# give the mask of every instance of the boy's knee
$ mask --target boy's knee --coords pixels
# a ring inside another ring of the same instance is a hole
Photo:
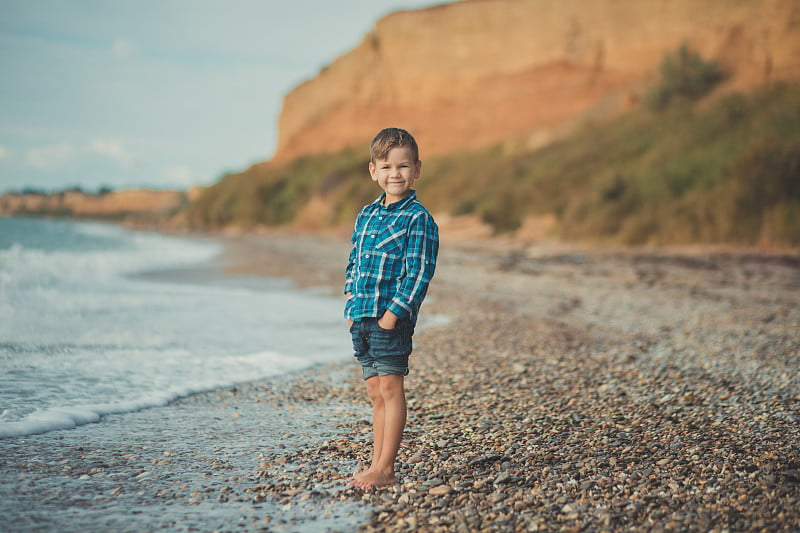
[[[376,377],[368,379],[366,382],[367,388],[367,395],[370,401],[374,403],[382,400],[382,388],[380,383],[380,379],[376,376]]]
[[[383,398],[386,399],[392,398],[403,394],[403,376],[389,375],[380,377],[380,393]]]

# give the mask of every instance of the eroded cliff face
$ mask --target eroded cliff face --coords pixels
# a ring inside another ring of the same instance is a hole
[[[800,0],[469,0],[420,10],[398,12],[382,18],[357,48],[338,58],[314,78],[294,88],[285,98],[279,122],[279,141],[274,160],[285,161],[303,154],[333,152],[350,146],[364,146],[382,126],[406,127],[416,135],[426,156],[506,142],[532,147],[544,145],[585,121],[606,117],[636,105],[648,87],[656,82],[662,57],[685,43],[704,58],[718,61],[730,76],[722,90],[746,89],[777,80],[800,80]]]

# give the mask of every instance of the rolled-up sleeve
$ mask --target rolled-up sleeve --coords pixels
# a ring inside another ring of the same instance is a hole
[[[345,294],[353,292],[353,287],[355,276],[355,268],[357,255],[356,246],[356,234],[354,231],[351,241],[352,246],[350,252],[348,262],[345,271],[345,278],[344,289],[343,291]]]

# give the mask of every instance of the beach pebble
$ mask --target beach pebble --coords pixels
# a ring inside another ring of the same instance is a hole
[[[444,484],[440,485],[434,487],[429,490],[429,494],[436,496],[440,496],[448,494],[454,489],[448,485]]]
[[[493,483],[497,485],[505,483],[509,481],[511,476],[508,472],[504,471],[499,475],[495,479]]]
[[[409,464],[416,464],[422,462],[424,458],[423,455],[418,453],[410,457],[407,462]]]

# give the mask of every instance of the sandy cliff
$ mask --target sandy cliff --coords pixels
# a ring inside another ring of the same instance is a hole
[[[286,95],[279,122],[279,139],[275,161],[284,161],[305,153],[333,151],[365,143],[379,128],[389,125],[405,126],[417,135],[427,155],[451,152],[462,147],[480,147],[512,139],[532,147],[543,145],[583,121],[609,116],[637,103],[648,84],[654,83],[662,57],[684,43],[707,59],[717,60],[731,75],[725,89],[749,88],[778,79],[800,79],[800,0],[603,0],[581,1],[547,0],[469,0],[421,10],[397,12],[380,19],[361,44]]]

